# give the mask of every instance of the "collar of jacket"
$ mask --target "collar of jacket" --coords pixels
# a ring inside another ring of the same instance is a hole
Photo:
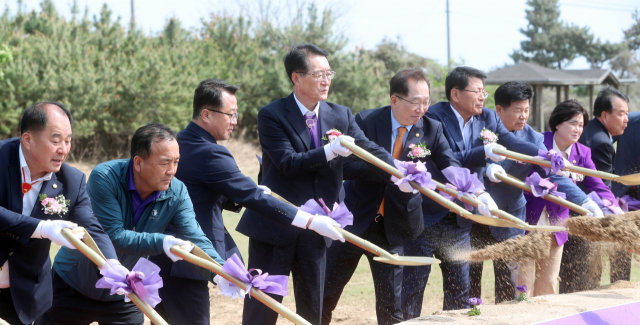
[[[209,142],[217,144],[217,142],[215,138],[207,131],[197,124],[192,121],[188,125],[186,129],[194,133],[198,136]]]
[[[129,191],[128,187],[129,175],[129,160],[126,160],[126,163],[121,165],[120,176],[120,181],[121,185],[127,194]],[[171,198],[175,197],[175,193],[172,188],[174,183],[173,178],[169,187],[166,191],[162,191],[160,196],[154,201],[162,201]]]

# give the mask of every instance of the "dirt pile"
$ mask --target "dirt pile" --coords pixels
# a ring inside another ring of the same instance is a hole
[[[535,231],[526,235],[495,244],[479,250],[473,251],[465,255],[460,256],[461,259],[477,262],[488,260],[502,260],[519,261],[535,259],[540,259],[548,256],[550,252],[551,238],[548,233]]]
[[[599,219],[591,217],[576,217],[568,219],[565,224],[568,229],[570,234],[579,236],[595,242],[612,242],[624,248],[636,252],[640,252],[640,210],[620,215],[609,215]]]

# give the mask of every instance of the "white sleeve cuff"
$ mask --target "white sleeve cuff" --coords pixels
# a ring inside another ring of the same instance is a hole
[[[44,220],[43,220],[39,222],[37,227],[33,234],[32,233],[31,238],[41,239],[42,238],[41,234],[41,230]]]
[[[331,145],[330,143],[326,145],[325,144],[324,149],[327,161],[328,162],[335,158],[337,156],[331,149]]]
[[[306,225],[307,225],[311,215],[307,213],[300,210],[297,210],[296,216],[294,218],[292,224],[293,225],[300,228],[306,229]]]

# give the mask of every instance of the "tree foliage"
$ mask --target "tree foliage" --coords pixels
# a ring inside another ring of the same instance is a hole
[[[139,127],[150,121],[163,123],[177,130],[184,128],[191,118],[193,92],[199,81],[206,78],[218,78],[241,86],[241,91],[237,93],[240,117],[239,126],[249,137],[255,137],[256,116],[259,109],[273,100],[287,95],[293,90],[282,64],[282,58],[293,43],[310,42],[321,46],[330,53],[329,62],[338,75],[332,85],[329,100],[351,107],[355,112],[388,104],[388,79],[401,68],[414,66],[425,68],[435,89],[443,83],[445,68],[434,61],[409,52],[397,42],[385,40],[374,50],[345,51],[346,37],[334,31],[336,16],[330,9],[320,10],[312,4],[298,11],[286,26],[280,26],[266,19],[252,19],[245,16],[214,13],[202,19],[200,28],[186,30],[178,19],[169,19],[160,33],[147,35],[134,25],[130,29],[104,4],[99,14],[91,17],[86,9],[82,15],[76,3],[72,5],[72,17],[69,21],[60,15],[51,0],[43,0],[38,11],[10,13],[7,9],[0,17],[0,44],[7,44],[14,58],[3,66],[5,77],[0,83],[0,139],[18,135],[19,115],[30,105],[41,100],[56,100],[67,104],[75,119],[72,158],[98,157],[102,159],[126,156],[131,135]]]

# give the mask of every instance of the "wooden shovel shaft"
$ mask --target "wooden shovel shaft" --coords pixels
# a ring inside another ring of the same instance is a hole
[[[556,196],[552,194],[547,194],[541,197],[549,201],[570,209],[582,215],[587,215],[590,211],[578,205],[566,200]],[[531,187],[527,185],[523,182],[511,176],[507,176],[499,174],[495,174],[496,178],[506,183],[519,188],[528,192],[532,193]]]
[[[61,232],[69,242],[101,269],[106,262],[106,261],[102,256],[102,252],[96,252],[80,240],[76,238],[70,228],[64,228]],[[156,325],[169,325],[153,308],[144,301],[138,297],[136,293],[133,292],[128,295],[132,302]],[[91,236],[86,230],[84,236]]]
[[[191,263],[209,270],[219,275],[240,288],[245,288],[247,284],[225,272],[219,264],[211,262],[185,251],[176,245],[171,248],[172,252],[187,261]],[[296,324],[303,325],[311,325],[310,323],[295,313],[260,290],[252,287],[249,293],[250,295],[290,321]]]

